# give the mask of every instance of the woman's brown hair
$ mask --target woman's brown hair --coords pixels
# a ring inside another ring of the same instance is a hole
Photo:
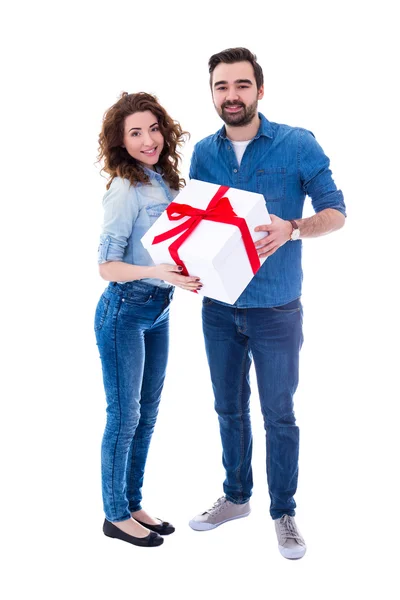
[[[184,143],[184,137],[189,134],[183,131],[179,123],[172,120],[166,111],[159,103],[156,97],[144,92],[130,94],[123,92],[119,100],[104,113],[102,131],[99,136],[99,144],[98,161],[103,161],[104,166],[101,170],[109,175],[107,190],[114,178],[118,176],[129,180],[132,186],[139,182],[144,183],[149,183],[149,178],[140,165],[122,146],[123,142],[125,117],[137,112],[151,111],[157,119],[160,131],[164,138],[164,145],[157,164],[161,169],[165,180],[172,189],[178,190],[184,186],[185,180],[179,177],[178,165],[181,155],[176,149]]]

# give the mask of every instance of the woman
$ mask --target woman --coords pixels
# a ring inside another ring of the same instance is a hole
[[[168,357],[168,327],[169,307],[175,284],[189,291],[200,289],[199,278],[180,275],[181,267],[166,264],[154,265],[140,239],[173,199],[184,184],[177,169],[179,158],[177,147],[183,143],[184,133],[179,124],[172,120],[154,96],[146,93],[124,94],[105,114],[99,141],[99,160],[104,162],[103,170],[110,176],[103,201],[104,221],[99,250],[100,275],[110,283],[100,298],[95,314],[95,331],[101,359],[107,403],[107,420],[102,443],[102,487],[105,517],[103,528],[104,534],[140,546],[157,546],[163,543],[162,535],[170,534],[175,530],[169,523],[153,518],[143,509],[141,492],[148,449],[156,420]]]

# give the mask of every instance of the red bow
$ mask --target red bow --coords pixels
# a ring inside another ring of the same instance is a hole
[[[245,248],[254,275],[260,267],[260,261],[245,219],[237,216],[232,207],[228,198],[224,196],[230,188],[227,186],[220,186],[217,192],[214,196],[205,210],[194,208],[189,205],[172,202],[167,209],[167,215],[170,220],[178,220],[185,216],[191,217],[178,226],[166,232],[155,237],[152,244],[156,244],[162,242],[175,236],[179,233],[184,232],[169,247],[170,254],[175,263],[183,267],[182,275],[189,275],[185,265],[179,256],[178,251],[181,246],[203,219],[237,226],[240,229]]]

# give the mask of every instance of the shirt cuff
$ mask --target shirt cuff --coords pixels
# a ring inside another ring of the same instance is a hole
[[[113,261],[122,261],[124,256],[125,250],[127,244],[117,240],[113,238],[107,234],[102,234],[100,237],[100,243],[98,249],[98,264],[102,264],[106,262]]]
[[[313,207],[316,213],[320,212],[325,209],[330,208],[335,209],[342,213],[346,218],[346,209],[341,190],[336,190],[338,191],[331,192],[318,199],[318,201],[313,201]]]

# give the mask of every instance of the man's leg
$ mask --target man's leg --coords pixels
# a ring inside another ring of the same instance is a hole
[[[251,464],[252,448],[252,437],[249,406],[250,391],[249,372],[251,361],[247,336],[244,332],[242,317],[243,311],[216,303],[206,298],[203,303],[203,328],[206,350],[215,399],[215,409],[218,414],[223,452],[223,464],[226,471],[226,477],[223,488],[227,499],[235,504],[244,504],[250,499],[253,484]]]
[[[302,330],[302,307],[299,299],[284,306],[270,309],[248,309],[248,332],[256,370],[261,407],[265,423],[267,446],[267,475],[271,502],[270,513],[273,519],[278,519],[284,515],[294,516],[296,506],[294,497],[297,487],[298,472],[299,430],[296,424],[293,406],[293,397],[298,384],[299,366],[299,352],[303,341]]]

